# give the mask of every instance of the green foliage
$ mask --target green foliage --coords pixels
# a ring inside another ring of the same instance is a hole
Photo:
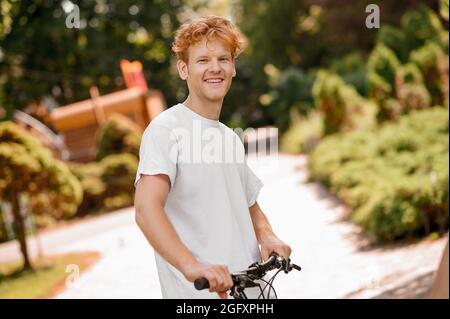
[[[138,163],[137,157],[128,153],[116,154],[107,156],[99,162],[93,162],[84,164],[76,163],[68,163],[73,174],[79,179],[82,186],[84,195],[83,200],[77,212],[77,216],[82,216],[97,211],[108,211],[119,208],[132,205],[133,201],[134,187],[134,181],[136,174]]]
[[[382,241],[388,241],[406,237],[428,234],[436,229],[443,232],[448,228],[448,136],[449,122],[448,111],[439,106],[429,110],[413,112],[400,118],[399,122],[386,124],[376,131],[343,133],[327,137],[320,143],[312,154],[310,162],[312,179],[324,183],[348,205],[352,208],[351,218],[362,227],[367,233]]]
[[[311,92],[314,81],[314,75],[306,74],[298,68],[287,68],[279,77],[269,94],[271,102],[267,107],[274,120],[277,127],[283,131],[287,129],[289,124],[289,113],[291,109],[297,109],[302,115],[306,115],[314,106],[314,104]]]
[[[32,270],[32,265],[29,257],[26,238],[27,231],[21,209],[20,200],[24,194],[28,200],[27,204],[31,209],[31,213],[38,215],[50,215],[56,219],[71,216],[75,213],[82,199],[82,191],[81,186],[76,177],[72,175],[69,169],[62,161],[55,159],[50,151],[40,144],[39,140],[33,137],[20,127],[12,122],[0,122],[0,201],[10,202],[12,208],[14,235],[18,240],[24,261],[24,270]]]
[[[377,45],[372,52],[369,57],[367,68],[368,72],[368,88],[369,96],[378,98],[385,98],[390,97],[380,95],[380,91],[387,93],[391,96],[395,96],[395,74],[400,66],[400,62],[393,51],[383,44],[377,44]]]
[[[439,46],[442,50],[448,54],[448,30],[445,29],[438,16],[435,12],[423,4],[421,4],[416,8],[407,10],[401,18],[401,25],[399,28],[389,25],[383,25],[377,35],[376,44],[382,44],[391,49],[403,64],[409,61],[411,52],[423,46],[428,42],[432,42]]]
[[[434,42],[430,41],[423,46],[411,52],[410,56],[410,60],[418,65],[426,80],[425,83],[429,92],[430,92],[432,100],[431,104],[444,105],[448,105],[448,73],[449,69],[448,58],[448,54],[445,54],[441,47]]]
[[[58,218],[73,215],[82,199],[81,187],[76,177],[72,175],[66,165],[52,156],[51,152],[41,145],[39,141],[15,124],[11,122],[2,122],[0,125],[0,165],[2,169],[0,172],[0,198],[10,200],[13,194],[28,193],[30,197],[32,211],[37,214],[50,214]]]
[[[435,12],[425,5],[421,4],[419,7],[413,10],[409,10],[402,16],[401,21],[402,28],[407,35],[409,43],[409,47],[411,50],[422,46],[428,41],[432,41],[440,45],[441,47],[448,46],[448,31],[445,30],[438,16]],[[445,41],[444,33],[447,33],[447,41]]]
[[[103,167],[98,162],[82,163],[77,163],[69,162],[68,165],[71,171],[77,178],[79,180],[83,190],[83,200],[77,211],[77,216],[81,216],[101,209],[103,205],[104,195],[107,185],[102,181]]]
[[[367,96],[367,86],[366,88],[367,79],[366,64],[364,55],[360,52],[357,51],[349,53],[342,58],[334,60],[330,65],[330,69],[336,73],[341,76],[345,83],[349,84],[355,87],[359,94],[363,96]]]
[[[289,128],[282,136],[280,142],[280,148],[281,152],[292,153],[310,153],[323,136],[323,118],[320,112],[314,110],[305,116],[301,116],[296,109],[291,109],[291,119]]]
[[[139,150],[142,132],[140,127],[124,115],[114,113],[102,127],[98,138],[96,160],[99,161],[111,154],[128,153],[134,154],[135,156],[139,156]]]
[[[1,1],[1,8],[7,10],[5,17],[0,14],[0,48],[4,55],[0,63],[0,73],[7,76],[5,91],[9,93],[5,98],[4,104],[10,118],[15,108],[23,108],[29,101],[38,101],[45,96],[50,95],[61,105],[88,98],[90,86],[96,85],[102,93],[110,92],[123,85],[119,63],[121,59],[140,60],[143,64],[144,73],[150,87],[160,89],[165,92],[170,105],[175,102],[175,94],[178,83],[170,69],[172,34],[179,25],[177,16],[183,4],[179,1],[134,1],[130,0],[118,1],[76,1],[80,14],[80,28],[66,28],[66,19],[70,12],[63,11],[67,6],[66,0],[50,1],[33,0],[29,1]],[[9,32],[4,32],[5,27]]]
[[[412,110],[429,108],[431,104],[431,97],[426,87],[423,82],[423,75],[416,65],[411,62],[400,67],[397,71],[396,77],[397,95],[397,100],[399,108],[395,112],[391,112],[390,117],[394,119],[398,118],[402,114],[406,114]]]
[[[439,1],[440,5],[440,13],[443,18],[448,21],[449,19],[449,0],[441,0]]]
[[[362,130],[370,129],[376,125],[376,118],[377,106],[372,102],[360,96],[353,86],[347,84],[337,75],[324,71],[320,71],[314,84],[313,89],[313,94],[316,106],[322,113],[324,117],[324,133],[329,134],[341,131]]]
[[[121,154],[111,155],[105,158],[100,162],[103,167],[102,181],[107,185],[105,193],[105,204],[106,208],[110,209],[122,207],[129,205],[132,205],[133,201],[134,187],[134,182],[138,165],[138,159],[134,155],[125,153]]]
[[[381,26],[376,38],[376,43],[380,44],[393,50],[401,62],[404,63],[408,61],[410,51],[412,50],[411,43],[409,43],[408,35],[405,31],[400,28],[386,24]]]
[[[402,114],[406,114],[412,109],[426,108],[432,105],[448,105],[448,30],[445,29],[436,13],[425,5],[421,4],[416,8],[408,10],[401,18],[401,27],[399,28],[389,25],[384,25],[380,30],[377,36],[376,46],[369,59],[368,66],[368,86],[369,96],[377,101],[381,107],[378,117],[380,121],[396,119]],[[411,63],[416,64],[420,69],[415,69]],[[400,67],[400,63],[406,64]]]

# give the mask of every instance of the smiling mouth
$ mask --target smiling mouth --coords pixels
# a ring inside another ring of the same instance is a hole
[[[215,78],[213,79],[205,79],[204,82],[209,83],[221,83],[225,80],[222,78]]]

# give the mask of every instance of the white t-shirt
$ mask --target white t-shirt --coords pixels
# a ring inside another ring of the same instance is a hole
[[[146,175],[165,174],[170,178],[170,188],[165,207],[167,215],[182,241],[200,262],[227,265],[232,273],[246,268],[252,263],[261,259],[258,245],[249,210],[256,200],[263,184],[246,163],[244,146],[236,133],[221,122],[205,118],[182,104],[178,104],[161,113],[150,123],[143,133],[139,155],[140,159],[135,182],[135,187],[142,174]],[[211,293],[207,290],[197,291],[191,282],[187,281],[181,273],[155,252],[156,260],[163,298],[218,298],[217,293]],[[252,288],[246,292],[250,298],[257,295],[260,289]]]

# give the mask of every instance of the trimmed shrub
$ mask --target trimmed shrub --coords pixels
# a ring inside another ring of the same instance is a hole
[[[138,159],[132,154],[123,153],[123,154],[110,155],[101,161],[102,168],[103,166],[102,179],[103,183],[107,186],[104,196],[105,196],[105,207],[108,209],[112,209],[133,205],[134,182],[138,165]]]
[[[410,57],[411,62],[417,64],[424,76],[426,86],[431,95],[431,103],[435,105],[444,105],[448,106],[448,74],[449,70],[448,57],[441,48],[435,43],[430,41],[423,46],[411,52]]]
[[[314,76],[305,73],[300,69],[292,67],[285,70],[279,77],[269,94],[271,101],[267,106],[270,113],[274,119],[276,125],[280,130],[284,131],[288,128],[290,117],[289,119],[291,109],[296,109],[300,114],[305,115],[314,107],[311,91],[314,81]]]
[[[409,63],[402,66],[397,70],[396,79],[397,94],[398,102],[400,105],[400,113],[405,114],[412,110],[429,108],[431,104],[431,97],[426,87],[423,82],[423,78],[422,74],[416,65],[411,63]],[[392,118],[397,118],[399,114],[392,114]]]
[[[101,209],[103,205],[104,195],[106,188],[106,186],[102,180],[103,168],[98,162],[82,163],[70,163],[68,163],[70,169],[80,182],[83,190],[83,200],[77,211],[77,216],[79,217],[85,215],[90,212],[97,211]]]
[[[360,96],[355,89],[351,85],[345,84],[343,80],[337,75],[324,71],[320,71],[314,84],[313,89],[313,95],[317,108],[322,112],[324,119],[324,133],[329,134],[341,131],[364,130],[373,128],[376,124],[376,120],[377,106],[372,102]]]
[[[361,96],[367,96],[367,78],[366,63],[366,59],[361,53],[357,52],[353,52],[348,54],[341,58],[334,60],[331,64],[330,69],[339,75],[344,81],[344,82],[353,86]]]
[[[84,197],[76,216],[82,216],[89,213],[107,211],[133,205],[134,181],[138,164],[138,160],[134,155],[127,153],[122,154],[116,154],[107,156],[99,162],[93,162],[85,164],[74,163],[70,163],[70,168],[75,176],[79,179],[83,189]]]
[[[97,145],[97,149],[96,160],[99,161],[109,155],[124,153],[131,153],[138,157],[140,143],[142,132],[141,128],[136,124],[125,116],[120,114],[113,114],[103,126],[100,132]]]
[[[393,51],[382,43],[376,45],[369,57],[367,69],[368,69],[368,93],[369,97],[374,99],[379,103],[380,109],[378,113],[378,119],[381,121],[392,119],[396,117],[398,111],[396,106],[394,106],[392,102],[384,103],[396,97],[396,75],[401,64]]]
[[[310,165],[311,171],[311,179],[324,183],[352,209],[351,218],[378,241],[390,241],[406,237],[421,236],[436,230],[442,232],[448,229],[448,166],[449,162],[448,143],[449,118],[447,109],[440,107],[422,111],[413,111],[408,115],[402,116],[397,123],[387,123],[377,130],[369,132],[354,132],[337,134],[324,138],[311,155]]]

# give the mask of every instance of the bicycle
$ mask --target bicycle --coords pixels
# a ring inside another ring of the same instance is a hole
[[[290,262],[290,258],[286,259],[274,252],[270,256],[266,261],[260,263],[256,262],[250,265],[249,268],[240,272],[231,274],[233,285],[230,291],[229,295],[236,299],[248,299],[244,289],[252,287],[260,287],[261,292],[257,299],[269,299],[271,290],[273,291],[276,299],[277,299],[277,295],[273,286],[273,282],[276,276],[283,270],[286,274],[294,269],[300,271],[302,267]],[[197,290],[209,289],[209,281],[205,278],[199,278],[194,281],[194,285]],[[275,269],[279,270],[267,281],[262,278],[270,271],[275,270]],[[262,289],[260,284],[254,281],[261,280],[267,284]],[[264,290],[269,286],[266,298],[264,298]]]

